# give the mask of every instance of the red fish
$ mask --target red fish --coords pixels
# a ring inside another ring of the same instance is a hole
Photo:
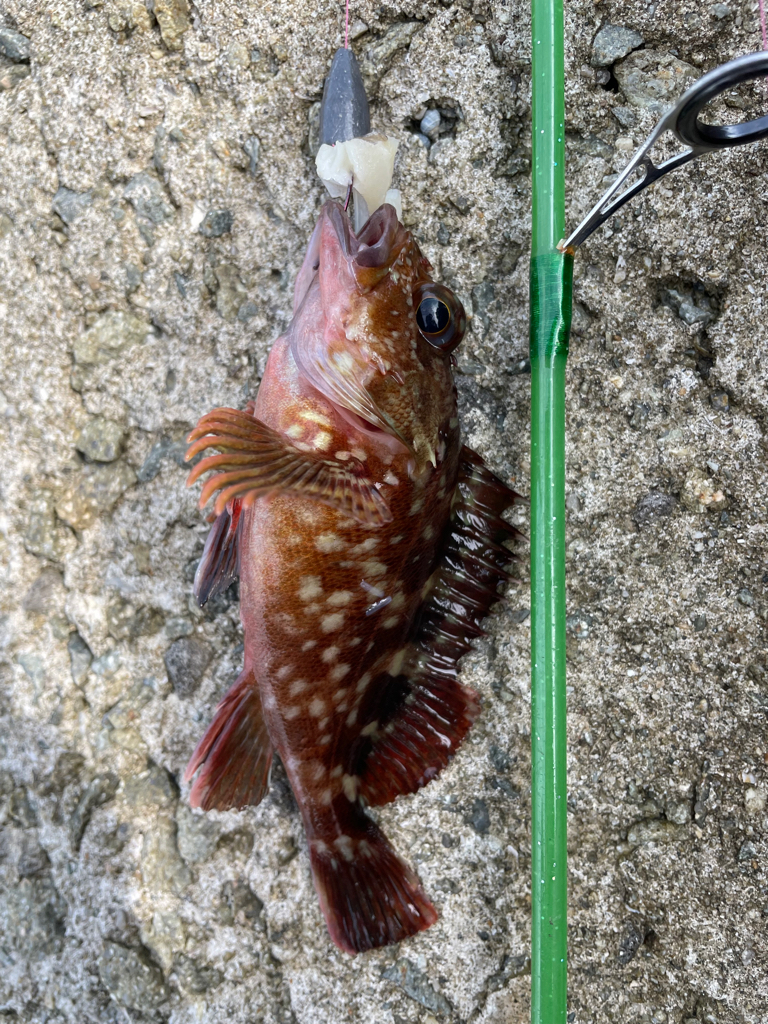
[[[186,769],[187,780],[200,768],[190,794],[191,806],[223,809],[258,804],[268,788],[273,751],[282,759],[306,828],[314,883],[332,940],[350,954],[399,941],[431,925],[438,916],[413,871],[401,860],[364,806],[384,804],[429,782],[448,763],[479,711],[478,696],[457,681],[457,664],[498,595],[511,554],[503,544],[517,533],[500,515],[518,497],[461,444],[451,354],[464,333],[466,313],[455,295],[430,279],[430,265],[389,204],[377,210],[356,237],[340,204],[330,201],[324,206],[296,284],[293,323],[271,350],[257,397],[244,411],[219,408],[202,418],[190,437],[189,458],[211,447],[220,451],[195,465],[188,482],[214,469],[202,490],[201,505],[216,493],[215,518],[195,580],[195,592],[201,603],[238,576],[245,641],[244,671],[222,701]]]

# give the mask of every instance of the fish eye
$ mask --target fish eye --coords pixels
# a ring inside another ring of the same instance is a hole
[[[420,333],[432,346],[446,353],[451,352],[462,340],[466,326],[466,316],[463,306],[450,290],[441,285],[430,283],[421,286],[414,297],[414,303],[417,307],[416,320]]]

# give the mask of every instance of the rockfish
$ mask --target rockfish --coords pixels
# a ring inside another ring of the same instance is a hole
[[[457,681],[457,662],[482,632],[480,623],[495,600],[512,554],[503,544],[517,533],[500,515],[518,497],[461,443],[451,353],[465,332],[465,311],[453,292],[431,280],[430,265],[390,204],[379,207],[356,236],[340,203],[325,203],[296,283],[292,324],[271,350],[256,400],[241,411],[220,407],[202,418],[191,436],[187,459],[211,447],[220,451],[196,464],[188,483],[213,470],[203,488],[201,506],[216,493],[214,522],[194,582],[200,603],[239,577],[245,647],[243,672],[221,702],[185,773],[188,780],[201,768],[189,795],[192,807],[227,809],[259,804],[267,789],[274,750],[282,760],[306,828],[314,883],[332,940],[350,954],[396,942],[431,925],[438,916],[413,871],[402,861],[364,807],[387,803],[428,783],[448,763],[479,711],[478,696]]]

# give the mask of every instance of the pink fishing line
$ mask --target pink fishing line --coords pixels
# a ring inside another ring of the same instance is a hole
[[[763,49],[768,51],[768,29],[766,21],[766,12],[764,0],[759,0],[759,6],[761,29],[762,35]]]
[[[345,7],[345,48],[348,48],[349,32],[349,0],[346,0]],[[763,32],[765,38],[765,22],[763,17]],[[762,0],[760,0],[761,8],[762,13]],[[766,44],[766,48],[768,48],[768,44]]]

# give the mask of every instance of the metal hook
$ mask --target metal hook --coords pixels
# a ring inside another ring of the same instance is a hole
[[[596,229],[639,192],[665,174],[706,152],[757,141],[768,136],[768,115],[736,125],[708,125],[699,120],[700,111],[718,95],[741,82],[768,75],[768,52],[764,51],[743,56],[709,72],[696,82],[665,115],[647,139],[638,149],[622,172],[576,229],[561,246],[563,250],[576,248]],[[671,131],[687,149],[658,165],[652,162],[648,152],[665,131]],[[621,192],[630,177],[641,165],[645,167],[644,177]]]

